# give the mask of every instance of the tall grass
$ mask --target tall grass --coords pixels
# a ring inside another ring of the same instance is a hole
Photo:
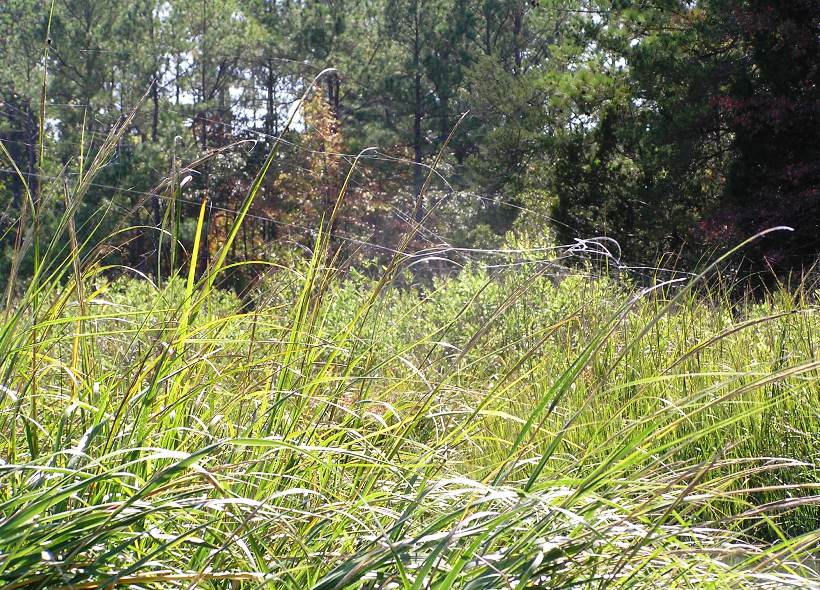
[[[820,588],[820,577],[810,566],[820,538],[817,529],[820,368],[816,293],[777,291],[763,302],[735,302],[715,289],[706,294],[675,284],[641,293],[626,284],[573,272],[556,281],[534,262],[514,272],[490,273],[473,267],[426,287],[392,288],[401,256],[376,280],[338,272],[327,233],[320,231],[310,260],[277,270],[244,300],[218,289],[231,243],[225,244],[208,268],[197,268],[199,239],[193,247],[187,270],[158,286],[147,279],[111,279],[95,239],[79,240],[72,215],[102,161],[97,159],[80,173],[60,229],[69,239],[54,236],[24,292],[9,299],[0,335],[0,582],[3,588],[423,588]],[[264,174],[264,169],[241,210],[248,212]],[[100,159],[123,131],[119,127],[101,149]]]

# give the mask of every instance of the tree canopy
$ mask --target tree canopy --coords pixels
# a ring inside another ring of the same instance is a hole
[[[248,260],[284,241],[306,242],[330,208],[356,153],[372,146],[352,179],[347,207],[332,232],[362,258],[378,257],[392,248],[401,225],[425,217],[426,238],[470,246],[499,242],[504,233],[515,228],[564,238],[607,236],[618,241],[627,260],[651,263],[672,252],[694,262],[713,249],[725,249],[766,228],[786,224],[796,231],[762,241],[745,254],[750,269],[785,273],[811,266],[820,252],[820,4],[814,0],[245,0],[56,0],[52,3],[8,0],[0,5],[0,137],[7,152],[0,167],[3,249],[8,253],[26,196],[12,159],[41,205],[36,211],[45,227],[63,201],[39,189],[41,179],[70,178],[82,155],[94,153],[108,129],[140,105],[130,127],[78,212],[78,228],[86,227],[104,209],[133,213],[132,225],[159,226],[170,207],[167,194],[152,189],[186,162],[197,161],[189,186],[176,204],[183,228],[203,198],[209,199],[208,240],[217,244],[275,137],[283,133],[283,151],[275,161],[233,255]],[[150,273],[156,236],[136,239],[123,248],[130,264]],[[320,70],[336,68],[317,82],[312,100],[286,133],[284,123]],[[441,159],[430,189],[415,206],[435,158]]]

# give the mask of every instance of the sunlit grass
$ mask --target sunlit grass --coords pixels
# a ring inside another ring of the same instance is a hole
[[[109,282],[90,267],[79,290],[71,277],[41,290],[35,308],[22,297],[3,331],[1,575],[7,587],[107,587],[111,584],[246,587],[473,587],[655,587],[808,587],[814,574],[801,565],[815,546],[818,364],[814,342],[819,331],[816,310],[797,295],[780,294],[765,303],[707,307],[694,294],[655,321],[667,295],[662,290],[630,303],[630,289],[607,281],[533,279],[503,315],[493,312],[526,276],[490,277],[476,270],[437,283],[425,298],[412,290],[383,290],[368,279],[342,280],[315,258],[303,268],[272,275],[269,281],[292,285],[270,302],[261,288],[252,305],[209,287],[196,314],[186,304],[196,296],[184,280],[168,281],[159,291],[143,279]]]
[[[191,263],[157,287],[146,278],[113,280],[95,240],[78,241],[70,210],[59,231],[37,256],[35,276],[8,301],[0,336],[0,588],[202,587],[207,588],[747,588],[820,587],[820,578],[809,566],[819,538],[817,527],[820,370],[816,293],[778,291],[763,301],[738,301],[704,283],[721,264],[686,283],[667,284],[641,293],[637,287],[577,271],[550,278],[537,264],[494,275],[475,268],[422,287],[392,287],[402,262],[400,255],[375,279],[337,271],[329,236],[320,230],[310,260],[272,271],[253,293],[241,299],[217,288],[228,264],[226,243],[204,268]],[[66,200],[77,203],[99,166],[95,159]],[[21,233],[19,256],[34,241]],[[189,260],[200,260],[196,241]],[[250,209],[256,187],[242,207]]]

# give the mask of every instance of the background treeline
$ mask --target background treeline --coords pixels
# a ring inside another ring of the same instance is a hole
[[[209,199],[206,257],[230,224],[267,151],[307,86],[322,69],[331,67],[291,129],[234,248],[235,258],[253,258],[286,242],[307,243],[331,206],[356,153],[370,146],[352,179],[343,213],[330,230],[360,260],[389,253],[407,222],[427,216],[418,241],[476,247],[496,247],[511,228],[552,241],[605,234],[619,241],[626,260],[650,262],[672,252],[690,262],[769,226],[790,225],[797,231],[768,238],[746,254],[751,268],[788,272],[812,263],[820,250],[820,4],[815,0],[314,0],[55,0],[47,42],[51,1],[5,0],[0,6],[0,139],[30,185],[31,199],[5,156],[0,171],[3,271],[8,267],[21,210],[30,205],[44,233],[65,205],[60,187],[71,181],[110,128],[143,99],[140,111],[76,214],[80,237],[111,211],[102,223],[158,227],[174,215],[183,244],[192,240],[198,203]],[[158,232],[120,233],[126,263],[148,272],[156,271]],[[442,159],[419,208],[413,204],[439,151]],[[44,63],[47,68],[44,127],[40,123]],[[448,144],[446,139],[468,109]],[[154,190],[168,176],[174,181]]]

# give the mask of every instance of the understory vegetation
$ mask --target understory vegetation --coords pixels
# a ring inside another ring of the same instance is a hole
[[[817,547],[817,464],[820,445],[817,291],[808,286],[773,292],[762,300],[731,299],[709,273],[644,289],[585,270],[556,270],[540,249],[521,249],[519,263],[487,270],[474,266],[422,285],[409,286],[400,255],[374,279],[355,271],[341,272],[321,232],[309,259],[283,266],[269,263],[265,278],[241,298],[216,288],[219,264],[157,282],[144,277],[111,279],[110,269],[75,250],[41,266],[25,293],[10,299],[0,335],[0,456],[0,578],[3,588],[489,588],[820,588],[812,557]]]

